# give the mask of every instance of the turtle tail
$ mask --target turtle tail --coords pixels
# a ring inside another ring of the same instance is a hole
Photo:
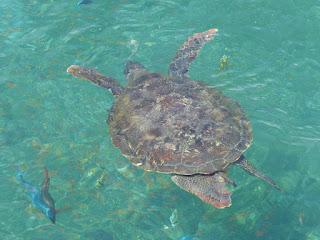
[[[242,155],[241,156],[237,162],[235,164],[237,165],[246,171],[255,176],[262,179],[267,182],[271,185],[278,189],[278,190],[283,191],[281,187],[275,183],[272,179],[261,172],[256,168]]]
[[[77,65],[72,65],[66,70],[74,76],[80,78],[85,78],[90,81],[109,90],[116,97],[120,95],[124,88],[114,79],[110,77],[100,73],[100,72],[93,68],[90,68]]]

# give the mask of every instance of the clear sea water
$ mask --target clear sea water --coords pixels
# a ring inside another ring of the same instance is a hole
[[[92,4],[82,5],[76,10],[77,1],[47,0],[1,0],[0,6],[0,239],[102,239],[139,240],[160,239],[177,240],[186,235],[193,235],[202,240],[257,239],[280,240],[285,239],[320,240],[320,1],[238,0],[234,1],[174,0],[94,0]],[[218,27],[219,32],[214,40],[206,44],[190,68],[190,77],[218,87],[226,95],[239,101],[252,122],[254,141],[244,155],[261,170],[275,180],[285,190],[281,192],[259,179],[251,176],[235,165],[229,171],[229,175],[239,186],[232,189],[232,206],[221,211],[177,187],[171,180],[169,175],[143,171],[131,165],[112,144],[105,121],[114,99],[111,93],[102,88],[67,74],[66,69],[73,64],[97,68],[102,72],[117,79],[122,85],[126,84],[123,74],[124,65],[136,47],[130,43],[135,39],[138,50],[132,58],[154,71],[166,73],[169,62],[189,35]],[[44,180],[43,166],[47,166],[51,180],[50,192],[60,210],[55,226],[34,206],[23,185],[17,180],[15,164],[19,166],[26,180],[38,186]],[[178,224],[173,227],[169,219],[174,209],[178,210]],[[227,65],[220,71],[220,60],[227,57]]]

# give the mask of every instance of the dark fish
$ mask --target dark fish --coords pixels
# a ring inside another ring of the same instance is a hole
[[[35,186],[24,180],[24,179],[21,172],[19,170],[17,165],[17,173],[18,177],[21,181],[26,187],[27,189],[27,193],[29,194],[32,199],[33,204],[39,209],[47,216],[49,217],[52,222],[52,218],[55,216],[51,210],[51,209],[47,203],[44,200],[41,193]]]
[[[78,9],[81,3],[82,4],[90,4],[93,2],[90,0],[81,0],[77,3],[76,8],[77,9]]]
[[[52,217],[49,217],[52,223],[55,224],[56,214],[57,213],[55,209],[55,203],[49,192],[50,182],[50,180],[48,172],[46,166],[44,167],[45,173],[45,179],[42,184],[41,187],[41,191],[40,189],[41,195],[44,201],[49,207],[52,213]]]

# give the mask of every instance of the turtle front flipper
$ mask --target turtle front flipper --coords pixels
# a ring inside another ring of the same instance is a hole
[[[239,166],[244,169],[244,170],[257,177],[262,179],[267,182],[271,185],[278,189],[278,190],[283,191],[281,187],[275,183],[272,179],[261,172],[256,168],[242,155],[241,156],[237,162],[235,164]]]
[[[123,87],[114,79],[99,72],[95,69],[81,66],[77,65],[71,65],[67,70],[67,72],[71,73],[73,76],[81,78],[85,78],[90,81],[109,90],[115,96],[119,96],[123,90]]]
[[[189,176],[183,175],[172,175],[171,180],[181,188],[197,196],[204,202],[212,204],[215,207],[220,209],[231,206],[231,197],[232,193],[225,184],[224,173],[220,172],[211,175],[193,175]]]
[[[177,51],[169,66],[168,75],[184,78],[183,77],[189,78],[189,77],[188,73],[190,64],[192,63],[197,56],[202,46],[207,42],[213,39],[217,31],[218,33],[218,29],[212,29],[205,32],[199,33],[197,33],[187,39],[187,43],[186,41],[181,48]]]

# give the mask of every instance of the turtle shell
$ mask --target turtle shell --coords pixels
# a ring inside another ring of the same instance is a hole
[[[110,128],[113,144],[120,149],[121,153],[125,156],[135,165],[149,171],[155,171],[165,173],[172,173],[184,175],[201,174],[208,174],[225,169],[230,163],[234,163],[249,146],[252,140],[251,127],[246,115],[238,102],[230,98],[223,96],[221,92],[216,90],[211,86],[206,86],[200,82],[187,79],[179,79],[159,73],[148,73],[130,82],[118,98],[117,97],[111,110],[107,122]]]

